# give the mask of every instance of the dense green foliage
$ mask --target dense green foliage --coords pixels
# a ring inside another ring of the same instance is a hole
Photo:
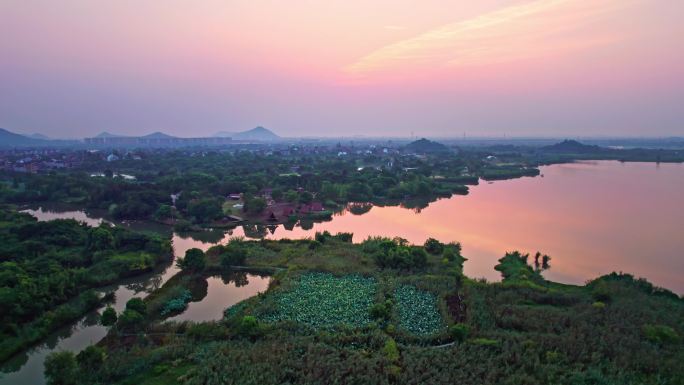
[[[414,287],[406,285],[401,285],[396,289],[395,294],[398,309],[399,321],[399,326],[413,334],[420,335],[429,335],[437,333],[442,328],[443,322],[437,304],[437,297],[432,293],[419,290]]]
[[[191,300],[192,296],[191,292],[187,290],[183,290],[178,296],[173,298],[167,302],[162,309],[160,313],[163,316],[170,314],[177,313],[181,312],[187,308],[187,303]]]
[[[426,384],[558,384],[577,385],[600,384],[679,384],[684,375],[680,362],[684,359],[683,331],[684,303],[678,296],[628,275],[610,274],[582,286],[561,285],[542,279],[541,270],[529,265],[524,253],[507,253],[497,268],[505,277],[503,283],[487,283],[463,278],[458,267],[462,260],[449,261],[443,255],[456,244],[443,245],[442,254],[428,253],[424,268],[417,270],[379,270],[370,257],[362,258],[366,244],[351,244],[335,237],[321,234],[319,240],[281,241],[238,241],[247,266],[277,268],[269,291],[232,306],[222,322],[198,323],[154,323],[144,319],[137,330],[150,332],[124,344],[115,334],[104,342],[107,354],[99,370],[87,371],[78,363],[82,383],[163,384],[325,384],[329,383]],[[209,255],[207,269],[221,269],[220,258]],[[193,278],[182,274],[177,284],[189,285]],[[146,301],[149,305],[157,301],[154,293]],[[596,306],[598,297],[603,298],[602,306]]]
[[[0,212],[0,273],[0,360],[5,359],[18,350],[37,341],[61,325],[73,321],[89,310],[99,305],[101,300],[96,293],[89,289],[111,283],[120,278],[142,273],[150,270],[155,266],[168,260],[170,253],[170,243],[157,237],[133,232],[120,227],[112,227],[106,224],[94,228],[72,220],[56,220],[48,222],[39,222],[28,214],[22,214],[4,207]]]
[[[334,326],[344,325],[358,327],[368,325],[371,321],[369,310],[372,306],[376,288],[376,283],[374,279],[355,275],[336,277],[330,274],[316,273],[309,273],[300,277],[292,289],[284,291],[275,295],[275,310],[270,314],[264,315],[264,319],[271,322],[286,320],[290,320],[302,323],[315,328],[330,328]]]
[[[205,253],[201,250],[196,248],[192,248],[187,250],[184,257],[177,259],[176,264],[181,270],[188,272],[200,272],[205,269],[206,263],[206,258]]]
[[[99,157],[84,154],[85,162],[79,169],[38,175],[22,174],[5,175],[6,182],[0,189],[0,202],[20,203],[29,202],[58,202],[77,203],[87,207],[108,210],[113,217],[119,219],[152,219],[166,222],[171,219],[182,219],[194,224],[210,224],[224,216],[222,205],[227,195],[243,193],[244,206],[241,215],[256,216],[266,209],[267,203],[261,193],[265,189],[270,189],[272,198],[295,204],[308,204],[315,200],[333,208],[351,202],[399,203],[418,199],[422,202],[428,202],[439,197],[468,193],[465,184],[477,183],[477,178],[462,173],[465,166],[482,162],[465,160],[453,154],[435,154],[425,158],[408,155],[399,157],[375,154],[359,154],[339,158],[335,152],[301,153],[289,149],[286,153],[275,152],[267,155],[242,151],[229,152],[209,151],[199,156],[194,152],[175,150],[149,151],[139,161],[125,158],[115,164],[110,163]],[[102,172],[116,167],[115,173],[133,174],[137,179],[88,176],[92,172]],[[313,217],[328,218],[332,212],[327,210],[308,214]],[[170,195],[179,194],[174,205]]]
[[[45,365],[45,374],[48,384],[49,385],[76,385],[78,382],[78,366],[75,355],[72,352],[66,351],[53,353],[46,358]]]

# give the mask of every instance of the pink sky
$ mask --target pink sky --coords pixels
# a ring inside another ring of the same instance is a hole
[[[684,12],[684,2],[672,0],[480,0],[476,2],[424,0],[420,2],[401,0],[360,1],[250,0],[159,1],[109,0],[3,0],[0,9],[0,127],[20,132],[41,132],[52,136],[73,137],[92,135],[104,130],[127,134],[162,131],[182,136],[205,135],[221,130],[236,131],[263,124],[284,136],[407,136],[411,133],[430,136],[489,136],[684,135],[684,26],[679,19]]]

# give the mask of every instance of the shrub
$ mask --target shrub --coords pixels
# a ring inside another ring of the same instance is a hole
[[[455,342],[462,342],[466,340],[470,331],[470,327],[467,325],[462,323],[458,323],[453,325],[449,328],[449,333]]]
[[[437,240],[433,238],[429,238],[425,241],[424,245],[425,251],[433,255],[437,255],[441,254],[444,250],[444,244]]]
[[[180,312],[186,309],[188,302],[192,299],[192,295],[190,291],[186,289],[184,289],[179,296],[170,300],[165,304],[160,313],[163,317],[165,315]]]
[[[45,375],[48,385],[73,385],[77,383],[78,375],[78,368],[75,356],[72,352],[66,351],[55,352],[48,355],[45,360]]]
[[[389,299],[384,302],[375,304],[370,308],[370,314],[373,319],[377,321],[384,322],[388,321],[391,317],[392,308],[393,304]]]
[[[77,354],[76,359],[78,363],[80,368],[85,370],[89,372],[96,370],[101,366],[105,359],[105,349],[94,345],[91,345]]]
[[[477,338],[469,341],[471,342],[471,343],[476,345],[485,346],[498,346],[500,341],[496,340],[487,338]]]
[[[400,355],[395,339],[389,337],[385,343],[383,349],[383,354],[387,360],[393,363],[399,361]]]
[[[131,309],[127,309],[119,316],[117,325],[124,330],[133,330],[139,328],[143,324],[144,320],[144,316],[136,311]]]
[[[115,324],[117,320],[117,316],[116,312],[111,306],[107,306],[107,307],[103,312],[100,318],[100,321],[101,325],[106,326],[111,326]]]
[[[126,306],[126,310],[131,310],[136,312],[143,316],[147,314],[147,308],[146,304],[143,299],[138,297],[134,297],[127,301]]]
[[[221,253],[220,260],[221,266],[225,268],[229,268],[232,266],[239,266],[244,265],[247,255],[247,249],[239,242],[231,242],[223,248],[223,250]]]
[[[204,253],[201,249],[196,248],[192,248],[187,250],[184,258],[179,258],[176,263],[176,264],[181,270],[189,272],[199,272],[205,269],[206,263],[206,257]]]
[[[643,331],[647,339],[652,342],[663,345],[666,344],[679,342],[680,337],[676,331],[672,328],[668,326],[664,325],[643,325]]]

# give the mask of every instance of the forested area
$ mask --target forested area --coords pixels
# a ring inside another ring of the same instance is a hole
[[[350,244],[351,234],[332,235],[319,232],[314,240],[248,241],[237,239],[225,246],[218,246],[206,253],[190,250],[181,264],[184,278],[169,281],[161,291],[176,294],[195,277],[230,269],[234,263],[245,264],[257,270],[271,269],[273,276],[269,290],[227,309],[223,320],[215,322],[163,322],[161,303],[173,301],[172,296],[153,296],[130,306],[144,313],[137,326],[135,338],[123,323],[113,326],[107,338],[84,354],[59,353],[50,357],[48,376],[53,383],[88,384],[329,384],[484,384],[682,384],[684,301],[675,294],[629,275],[615,273],[595,279],[584,286],[561,285],[544,279],[543,270],[551,268],[551,256],[507,253],[497,265],[504,281],[492,284],[463,277],[460,245],[429,240],[422,246],[409,246],[401,239],[371,238],[360,244]],[[387,257],[401,256],[402,264],[387,265]]]
[[[91,289],[112,283],[121,278],[147,272],[162,263],[170,260],[171,250],[169,242],[159,237],[135,232],[119,227],[103,224],[98,227],[91,227],[73,220],[59,220],[40,222],[28,214],[20,213],[9,207],[1,207],[0,212],[0,330],[0,360],[4,360],[17,351],[39,340],[61,325],[73,321],[100,304],[105,298]]]
[[[63,202],[76,204],[85,208],[106,210],[114,219],[145,219],[165,221],[171,218],[197,224],[208,224],[226,215],[224,203],[228,194],[243,194],[244,206],[239,215],[257,215],[266,208],[262,196],[265,189],[277,203],[308,204],[315,200],[327,208],[335,209],[349,202],[367,202],[390,204],[415,201],[428,202],[455,194],[468,194],[467,184],[478,184],[478,177],[496,173],[497,178],[537,175],[538,171],[523,164],[501,168],[483,163],[478,154],[471,157],[447,153],[416,157],[400,155],[350,155],[343,157],[328,153],[277,154],[262,154],[243,151],[229,152],[210,151],[199,153],[169,150],[149,153],[141,159],[134,160],[125,158],[112,163],[94,158],[76,169],[40,174],[5,174],[0,189],[0,201],[11,203]],[[132,175],[135,179],[114,176],[119,174]],[[178,194],[174,205],[171,194]]]

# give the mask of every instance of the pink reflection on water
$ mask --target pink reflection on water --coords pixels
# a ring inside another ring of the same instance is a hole
[[[538,250],[552,256],[551,269],[544,274],[550,279],[570,283],[579,283],[613,271],[629,272],[681,293],[684,292],[684,280],[680,277],[684,269],[684,238],[680,235],[684,224],[684,205],[681,200],[681,193],[684,189],[684,164],[670,164],[601,162],[587,162],[542,167],[543,177],[519,179],[481,184],[472,188],[470,194],[436,201],[418,213],[398,207],[374,207],[366,214],[357,216],[348,212],[334,217],[333,221],[315,224],[309,231],[298,227],[289,232],[280,225],[268,239],[312,237],[316,231],[353,232],[356,243],[370,236],[400,236],[414,243],[422,243],[430,236],[445,242],[458,241],[462,243],[464,255],[469,259],[464,266],[467,276],[499,280],[499,274],[492,268],[506,251],[517,250],[533,253]],[[232,231],[232,237],[245,235],[241,227]]]

